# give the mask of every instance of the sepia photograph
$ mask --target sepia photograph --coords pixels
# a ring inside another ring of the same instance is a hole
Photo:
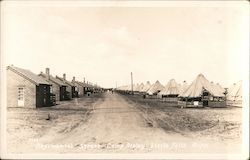
[[[35,1],[7,1],[1,1],[1,142],[1,159],[240,159],[249,159],[249,3],[245,1],[128,1],[124,0],[98,1],[39,0]]]

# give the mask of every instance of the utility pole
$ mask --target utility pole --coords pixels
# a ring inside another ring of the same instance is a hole
[[[131,71],[131,93],[133,96],[133,73]]]
[[[84,85],[83,90],[84,94],[83,92],[84,96],[86,93],[85,85],[86,87],[85,82],[85,76],[84,78]]]

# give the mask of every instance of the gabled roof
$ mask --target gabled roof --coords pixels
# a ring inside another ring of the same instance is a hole
[[[83,85],[86,87],[95,87],[93,85],[89,83],[83,82]]]
[[[150,88],[150,89],[146,92],[150,95],[157,93],[159,91],[163,90],[164,88],[164,86],[157,80]]]
[[[76,84],[81,86],[84,87],[83,83],[78,81],[74,81],[73,83],[73,81],[71,82],[75,85]]]
[[[62,77],[56,76],[56,80],[57,79],[64,83],[64,82],[69,85],[72,86],[76,86],[74,84],[69,81],[63,79]]]
[[[180,91],[179,89],[179,85],[177,83],[174,79],[171,79],[164,88],[164,89],[159,92],[158,94],[161,95],[179,95]]]
[[[51,81],[55,83],[60,86],[66,86],[66,84],[61,81],[60,80],[56,78],[51,75],[49,77],[49,81]],[[46,74],[45,74],[41,72],[39,75],[41,77],[43,77],[47,82],[46,78]]]
[[[78,82],[84,87],[91,87],[93,86],[89,84],[84,82]]]
[[[224,94],[221,93],[214,89],[210,82],[203,76],[205,75],[199,74],[197,77],[188,88],[186,91],[179,95],[179,97],[191,97],[189,98],[201,97],[203,90],[204,89],[206,89],[212,96],[219,97],[224,97]]]
[[[7,69],[8,70],[10,70],[23,77],[24,78],[37,85],[41,84],[45,84],[50,85],[50,83],[45,80],[34,73],[28,70],[12,66],[8,66]]]

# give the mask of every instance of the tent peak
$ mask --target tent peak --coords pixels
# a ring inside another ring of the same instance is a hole
[[[197,76],[199,77],[203,77],[205,76],[201,73]]]

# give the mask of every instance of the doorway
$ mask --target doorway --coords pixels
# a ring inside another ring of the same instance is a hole
[[[206,107],[208,106],[208,100],[203,100],[203,106]]]

